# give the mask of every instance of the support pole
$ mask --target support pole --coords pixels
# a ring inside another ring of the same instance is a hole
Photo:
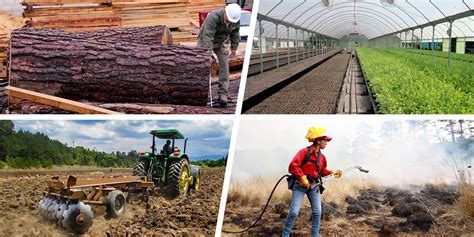
[[[279,68],[279,41],[278,37],[279,39],[278,30],[278,24],[275,24],[276,28],[276,33],[274,34],[276,34],[275,38],[276,44],[276,60],[277,68]]]
[[[435,48],[434,44],[435,30],[435,25],[433,25],[432,28],[432,42],[431,46],[432,50],[432,63],[434,63],[434,53],[435,49],[433,48]]]
[[[404,39],[405,43],[405,47],[403,48],[407,48],[407,35],[406,31],[404,32],[405,36],[405,41]]]
[[[420,45],[419,43],[420,47],[419,46],[420,50],[423,50],[423,28],[421,28]]]
[[[411,44],[411,48],[414,48],[414,31],[412,28],[411,37],[412,35]]]
[[[403,43],[402,36],[402,32],[400,32],[400,38],[399,36],[400,40],[400,48],[403,48]]]
[[[300,60],[299,59],[299,53],[298,38],[298,29],[296,29],[296,61]]]
[[[452,29],[453,21],[450,21],[449,32],[448,31],[449,35],[448,52],[448,68],[451,69],[451,49],[452,33]]]
[[[305,59],[305,50],[306,46],[305,41],[305,32],[303,29],[302,34],[303,48],[303,52],[302,59]]]
[[[288,60],[287,64],[290,64],[290,48],[289,44],[290,40],[289,41],[290,37],[289,32],[289,28],[287,25],[287,54]]]
[[[317,34],[316,39],[316,47],[317,55],[319,55],[320,54],[319,49],[320,51],[319,42],[319,37]]]
[[[262,40],[262,20],[259,20],[259,43],[260,59],[260,73],[263,73],[263,57]]]

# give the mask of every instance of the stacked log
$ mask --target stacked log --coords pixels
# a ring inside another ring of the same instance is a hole
[[[37,29],[25,28],[12,32],[11,59],[11,85],[18,87],[73,100],[86,100],[110,103],[145,103],[180,104],[205,106],[208,98],[208,85],[211,63],[211,56],[206,49],[194,48],[179,46],[148,44],[140,44],[117,40],[90,39],[80,34],[57,30]],[[137,32],[135,38],[147,38],[142,36]]]
[[[167,45],[173,43],[172,35],[168,27],[157,25],[159,26],[141,27],[119,28],[83,32],[79,32],[74,35],[78,38],[86,38],[91,40],[110,41],[123,41],[140,44],[151,45]],[[67,38],[71,34],[66,34]]]
[[[4,113],[4,112],[8,107],[8,96],[4,90],[4,89],[5,88],[0,86],[0,113]]]

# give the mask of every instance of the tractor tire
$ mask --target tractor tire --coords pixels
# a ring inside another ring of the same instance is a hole
[[[167,182],[165,188],[165,195],[169,198],[173,199],[178,197],[187,193],[189,189],[189,182],[183,182],[183,179],[189,178],[190,171],[188,161],[187,159],[181,159],[179,160],[172,160],[167,173]]]
[[[106,204],[106,208],[107,216],[112,218],[116,218],[123,214],[125,212],[126,204],[126,198],[123,192],[119,190],[114,190],[108,194]]]
[[[133,169],[133,176],[147,176],[147,172],[149,168],[149,160],[146,158],[140,158],[142,159],[138,160]]]
[[[192,165],[190,168],[190,174],[193,178],[193,181],[190,187],[193,190],[199,190],[201,178],[201,171],[200,173],[201,168],[200,166]]]

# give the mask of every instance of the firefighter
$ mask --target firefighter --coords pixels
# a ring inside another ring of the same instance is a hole
[[[221,107],[226,107],[228,102],[229,74],[229,69],[228,62],[229,56],[234,57],[239,44],[240,37],[239,33],[240,27],[240,23],[241,9],[239,5],[234,3],[226,6],[225,9],[220,9],[209,13],[200,29],[198,40],[198,47],[210,49],[211,55],[213,51],[217,57],[219,65],[219,73],[218,90],[219,100]]]
[[[289,165],[289,172],[292,176],[295,182],[292,186],[292,193],[290,207],[288,215],[286,219],[282,233],[284,237],[289,236],[293,225],[298,215],[305,194],[307,195],[311,205],[312,211],[312,229],[311,236],[318,236],[319,234],[321,213],[321,194],[324,189],[322,185],[322,177],[333,174],[336,178],[340,178],[342,174],[341,170],[336,170],[332,171],[327,169],[326,157],[321,152],[332,138],[324,134],[327,129],[310,127],[305,138],[313,145],[301,149],[294,157]]]

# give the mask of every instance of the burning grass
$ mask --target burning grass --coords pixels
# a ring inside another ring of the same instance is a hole
[[[274,186],[278,179],[278,177],[256,177],[247,181],[234,181],[230,184],[227,200],[228,205],[241,206],[258,207],[265,204]],[[334,179],[327,182],[324,185],[326,189],[322,198],[323,202],[332,202],[343,207],[346,205],[345,200],[345,196],[356,196],[361,189],[374,188],[378,185],[375,181],[368,179]],[[272,199],[272,203],[283,203],[290,204],[291,194],[286,185],[286,180],[283,180],[274,192]],[[305,198],[305,205],[310,205]]]
[[[455,204],[456,209],[461,213],[465,215],[469,218],[474,221],[474,187],[471,182],[472,178],[470,171],[460,170],[459,172],[458,181],[458,185],[459,197]]]

